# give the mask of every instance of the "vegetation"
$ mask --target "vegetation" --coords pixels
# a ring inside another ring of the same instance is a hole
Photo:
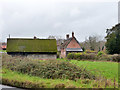
[[[19,73],[14,71],[12,71],[8,69],[3,68],[2,72],[1,71],[0,75],[2,74],[2,84],[13,86],[23,88],[106,88],[104,87],[109,88],[114,88],[114,87],[114,83],[113,83],[107,79],[103,78],[105,79],[100,78],[96,80],[83,79],[79,79],[75,81],[66,79],[45,79],[38,77],[34,76],[30,76],[26,74]],[[115,85],[116,85],[115,87],[117,87],[117,84],[116,82]]]
[[[109,54],[120,54],[120,24],[117,24],[116,26],[110,29],[107,29],[106,34],[107,32],[106,40],[107,38],[106,47],[106,48]]]
[[[117,82],[118,80],[118,71],[119,73],[118,69],[119,71],[118,67],[118,63],[116,62],[106,62],[100,61],[102,62],[98,61],[100,62],[93,61],[95,62],[91,61],[83,61],[72,60],[68,61],[70,62],[77,65],[77,66],[81,66],[81,65],[85,67],[89,70],[92,71],[93,74],[97,76],[102,76],[108,79],[112,79],[110,80],[114,81],[114,77]]]
[[[6,54],[3,54],[2,57],[3,69],[0,74],[0,77],[2,73],[2,83],[8,85],[25,88],[110,88],[117,87],[118,85],[117,80],[118,82],[118,74],[117,76],[118,70],[118,63],[114,62],[95,62],[85,61],[71,60],[67,60],[59,59],[55,61],[35,60],[28,59],[24,57],[16,56],[17,57],[12,57]],[[61,71],[63,73],[62,76],[60,75]],[[81,77],[78,76],[81,75]],[[82,71],[79,71],[80,70]],[[52,76],[53,75],[55,76]]]
[[[55,79],[68,79],[73,80],[82,78],[89,79],[95,79],[96,77],[90,73],[91,72],[86,70],[86,69],[79,66],[79,67],[74,64],[71,64],[71,63],[59,60],[60,61],[56,60],[47,60],[43,62],[31,60],[30,59],[26,59],[20,58],[20,57],[16,59],[9,56],[9,60],[6,56],[3,56],[3,61],[2,63],[3,67],[10,69],[13,71],[17,71],[21,73],[30,75],[34,76],[38,76],[42,78]]]
[[[120,55],[108,55],[103,52],[99,51],[101,52],[98,52],[98,54],[90,53],[92,54],[84,53],[70,53],[67,55],[67,59],[71,59],[80,60],[89,60],[94,61],[98,60],[103,61],[109,61],[120,62]]]
[[[97,35],[92,35],[88,37],[85,41],[80,43],[81,47],[84,47],[85,51],[86,50],[99,51],[105,49],[103,47],[105,46],[105,42],[106,41],[102,40],[101,36]]]
[[[97,55],[97,56],[101,56],[106,54],[105,53],[101,51],[99,51]]]
[[[6,52],[6,50],[0,50],[0,52]]]

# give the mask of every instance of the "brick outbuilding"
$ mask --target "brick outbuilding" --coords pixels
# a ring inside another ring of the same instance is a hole
[[[72,32],[72,36],[73,37],[69,38],[69,34],[66,35],[66,39],[64,43],[62,44],[61,49],[61,57],[64,58],[66,57],[68,53],[74,52],[75,53],[82,52],[83,51],[79,43],[75,37],[74,34],[74,32]]]

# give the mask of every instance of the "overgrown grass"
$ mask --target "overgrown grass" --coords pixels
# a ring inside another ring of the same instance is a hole
[[[87,71],[87,69],[80,67],[76,66],[76,65],[65,61],[59,60],[60,61],[56,60],[47,60],[42,62],[40,61],[28,59],[24,57],[14,57],[14,58],[10,56],[5,54],[5,55],[2,56],[2,66],[9,69],[13,71],[17,71],[21,73],[30,75],[34,76],[38,76],[42,78],[55,79],[65,79],[74,80],[82,78],[87,79],[94,79],[94,81],[97,77],[89,71]]]
[[[6,52],[6,50],[0,50],[0,52]]]
[[[83,61],[71,60],[61,59],[57,59],[60,60],[69,61],[70,62],[77,65],[77,66],[81,66],[81,64],[84,68],[85,67],[89,70],[91,70],[93,74],[97,75],[101,75],[109,79],[112,79],[113,82],[115,76],[116,81],[118,81],[118,63],[116,62],[110,62],[96,61],[88,61],[90,60],[86,61],[87,60]]]
[[[99,88],[104,88],[106,83],[102,81],[98,80],[91,80],[85,79],[87,80],[82,80],[80,79],[76,81],[65,79],[45,79],[38,77],[34,76],[30,76],[26,74],[19,73],[14,71],[14,72],[10,70],[3,68],[1,74],[0,72],[0,76],[2,73],[3,84],[7,84],[6,83],[9,85],[18,87],[27,88],[32,87],[28,85],[32,83],[32,85],[38,87],[39,85],[41,89],[41,87],[44,88],[97,88],[101,87]],[[108,80],[108,84],[110,84],[105,87],[107,88],[112,88],[115,86],[110,82]],[[24,84],[24,83],[26,84],[21,86],[21,83]]]

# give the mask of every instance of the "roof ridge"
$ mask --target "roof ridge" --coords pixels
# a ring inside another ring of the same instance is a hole
[[[14,39],[21,40],[19,39],[24,40],[57,40],[55,39],[45,39],[35,38],[37,39],[31,38],[8,38],[6,39],[16,40]]]

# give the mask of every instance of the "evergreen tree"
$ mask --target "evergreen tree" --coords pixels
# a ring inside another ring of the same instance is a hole
[[[107,32],[106,40],[107,40],[106,44],[106,48],[109,54],[120,54],[120,24],[115,25],[117,26],[110,28],[112,29],[107,29],[106,34]]]

